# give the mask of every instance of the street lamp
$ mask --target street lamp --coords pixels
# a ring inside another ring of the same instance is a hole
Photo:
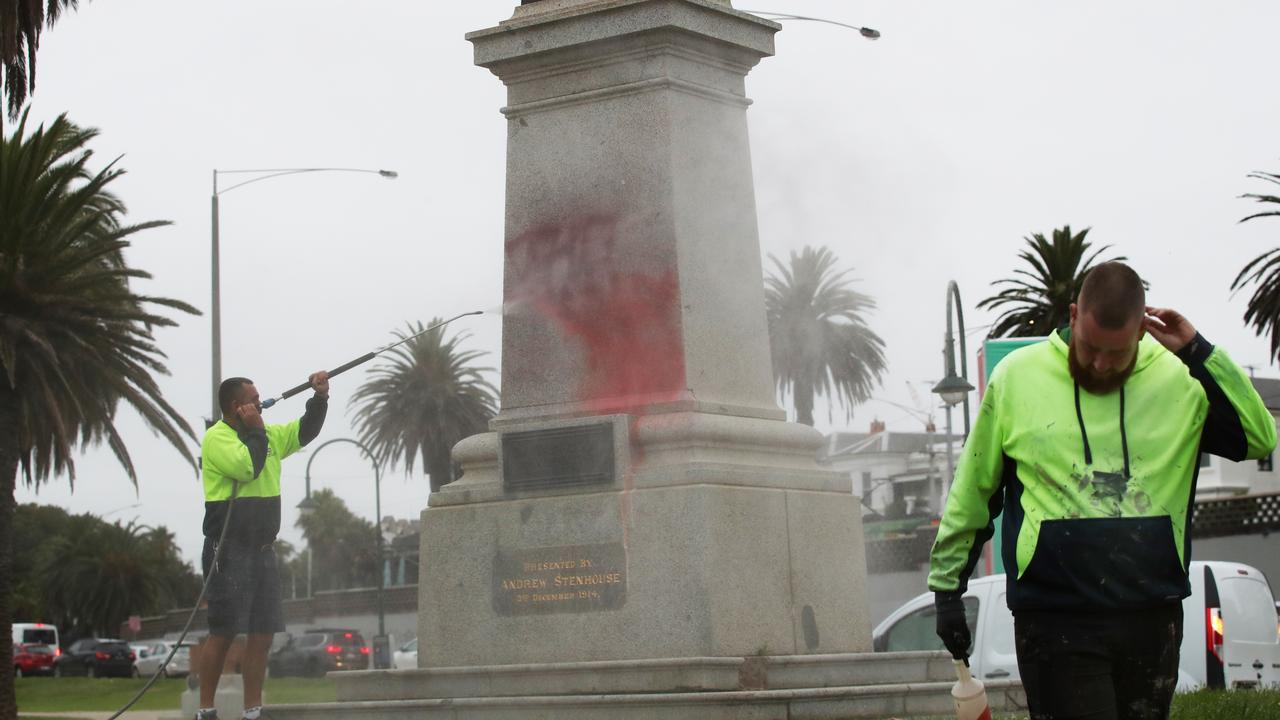
[[[385,563],[381,522],[380,499],[380,467],[375,455],[365,444],[351,438],[334,438],[323,443],[310,453],[305,472],[305,496],[296,506],[301,516],[308,516],[316,510],[317,504],[311,496],[311,465],[321,450],[330,445],[337,443],[348,443],[356,446],[372,461],[375,477],[375,526],[377,537],[377,555],[378,559],[376,600],[378,620],[378,635],[375,639],[375,669],[384,669],[390,665],[384,656],[388,647],[385,629],[385,616],[383,603]],[[307,585],[307,597],[312,598],[312,562],[313,550],[308,536]]]
[[[873,28],[856,26],[827,19],[774,12],[767,11],[743,10],[741,11],[771,19],[822,22],[858,31],[861,36],[869,40],[875,40],[881,38],[881,33]]]
[[[969,394],[974,388],[967,380],[967,358],[962,305],[957,283],[953,280],[948,283],[946,294],[946,333],[944,341],[944,364],[945,376],[931,391],[941,396],[946,409],[947,457],[947,477],[940,496],[945,497],[950,484],[954,478],[954,472],[952,452],[952,433],[951,410],[955,405],[963,403],[965,439],[970,432],[969,405]],[[960,350],[960,374],[956,375],[955,348],[952,320],[953,308],[958,322]]]
[[[230,191],[255,182],[288,175],[322,172],[352,172],[376,174],[387,179],[395,179],[399,173],[389,170],[372,170],[353,168],[287,168],[279,169],[213,170],[213,186],[211,198],[211,333],[211,351],[212,355],[211,370],[212,380],[211,385],[212,395],[211,412],[207,423],[208,427],[217,422],[221,414],[218,398],[218,392],[221,379],[220,283],[219,234],[219,197]],[[255,176],[220,190],[218,186],[219,174],[250,174]]]

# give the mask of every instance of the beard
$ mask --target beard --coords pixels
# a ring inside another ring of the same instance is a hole
[[[1090,368],[1080,363],[1076,354],[1074,342],[1069,345],[1068,358],[1068,364],[1071,375],[1077,384],[1086,391],[1092,394],[1101,395],[1109,394],[1124,385],[1136,365],[1137,355],[1136,351],[1127,367],[1122,370],[1113,371],[1104,375],[1097,373]]]

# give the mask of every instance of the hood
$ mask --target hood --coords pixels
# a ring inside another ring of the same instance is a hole
[[[1163,346],[1150,335],[1144,332],[1139,344],[1137,360],[1132,374],[1136,375],[1152,364],[1162,353],[1169,352]],[[1049,340],[1051,347],[1060,354],[1065,363],[1069,349],[1070,327],[1066,326],[1051,334]]]

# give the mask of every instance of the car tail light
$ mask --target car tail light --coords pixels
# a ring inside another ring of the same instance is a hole
[[[60,647],[56,647],[55,650],[54,654],[55,658],[61,656],[62,652]]]
[[[369,647],[365,646],[367,647],[361,647],[360,650],[361,654],[365,655],[369,655],[371,651]]]
[[[130,660],[132,661],[136,659],[136,655],[134,651],[130,651],[128,655]]]
[[[1219,663],[1223,662],[1222,654],[1224,638],[1224,624],[1220,609],[1215,607],[1206,608],[1206,647]]]
[[[110,654],[105,652],[99,651],[95,651],[95,657],[99,660],[106,660],[110,659]]]
[[[327,653],[334,654],[341,654],[341,648],[336,645],[328,645],[325,649]]]
[[[344,638],[347,639],[351,639],[353,636],[353,634],[349,632],[344,634]]]

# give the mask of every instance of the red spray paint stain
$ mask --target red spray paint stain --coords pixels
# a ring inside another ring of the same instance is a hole
[[[632,415],[630,438],[631,459],[620,498],[624,548],[629,548],[630,493],[634,486],[635,469],[643,460],[643,451],[638,439],[638,423],[654,404],[680,399],[686,391],[684,353],[680,322],[678,277],[673,267],[656,273],[620,270],[625,260],[617,250],[617,217],[608,215],[585,215],[580,218],[533,227],[510,241],[506,246],[507,264],[516,274],[506,300],[520,302],[554,324],[563,340],[584,352],[585,373],[578,387],[578,399],[594,414],[619,413]]]
[[[643,415],[649,405],[679,398],[686,387],[682,337],[679,320],[679,282],[673,267],[657,273],[622,272],[616,246],[616,217],[591,215],[563,223],[537,226],[513,239],[507,246],[507,263],[515,262],[519,276],[510,289],[508,300],[520,301],[553,323],[565,341],[580,347],[585,356],[586,373],[579,384],[578,397],[593,413],[618,412]]]

